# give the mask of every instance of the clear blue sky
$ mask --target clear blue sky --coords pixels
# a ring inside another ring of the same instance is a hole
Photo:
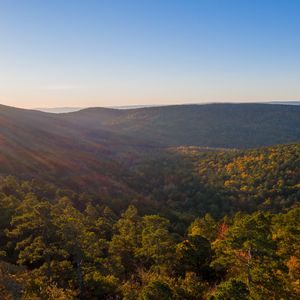
[[[111,105],[188,103],[218,101],[247,101],[286,100],[300,100],[300,0],[135,0],[0,0],[0,103],[24,107],[85,106],[107,106]]]

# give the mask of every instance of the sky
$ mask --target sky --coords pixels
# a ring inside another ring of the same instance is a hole
[[[278,100],[300,100],[300,1],[296,0],[25,0],[0,0],[0,104],[29,108],[42,107],[71,107],[168,104],[218,102],[252,102]]]

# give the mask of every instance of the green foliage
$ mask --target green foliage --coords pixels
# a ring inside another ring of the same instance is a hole
[[[178,292],[179,299],[196,300],[200,298],[201,299],[203,298],[208,286],[207,282],[206,282],[195,274],[195,273],[191,272],[187,272],[184,279],[181,279],[179,288],[178,289],[177,288]]]
[[[144,157],[137,163],[132,175],[128,179],[127,184],[146,198],[150,198],[160,211],[180,228],[198,217],[203,217],[201,225],[201,230],[205,230],[205,222],[211,230],[207,230],[208,237],[204,233],[200,233],[210,240],[214,239],[215,229],[211,222],[226,215],[230,216],[239,211],[250,213],[260,210],[278,213],[291,208],[299,206],[300,188],[300,144],[291,144],[253,150],[240,151],[236,150],[207,150],[195,147],[184,147],[174,148],[166,152],[149,157]],[[210,221],[209,215],[213,217]]]
[[[169,285],[163,282],[159,281],[153,281],[143,288],[139,297],[139,300],[155,300],[159,299],[164,300],[170,300],[174,299],[172,290],[169,286]]]
[[[240,210],[250,212],[257,210],[271,210],[276,212],[299,205],[300,188],[299,184],[300,176],[300,144],[292,144],[290,145],[282,145],[274,147],[243,151],[226,151],[206,153],[185,151],[184,155],[193,160],[200,182],[204,184],[207,188],[212,187],[217,190],[221,198],[230,200],[231,206]]]
[[[300,294],[300,261],[299,158],[299,145],[286,145],[271,148],[243,151],[204,151],[197,148],[182,148],[133,162],[124,180],[135,195],[134,200],[128,201],[117,193],[107,198],[97,194],[77,193],[71,189],[62,189],[50,184],[34,181],[22,181],[10,176],[0,180],[0,299],[125,299],[129,300],[146,299],[185,299],[189,300],[208,299],[298,299]]]
[[[244,300],[250,299],[249,296],[249,292],[247,287],[246,284],[241,281],[235,279],[231,279],[228,281],[226,281],[217,286],[216,290],[214,294],[214,295],[209,298],[211,300],[239,300],[243,299]]]
[[[169,222],[168,220],[159,216],[155,215],[150,215],[148,216],[144,216],[142,221],[141,248],[138,249],[138,254],[143,257],[147,264],[149,261],[152,265],[154,263],[156,266],[167,267],[170,263],[173,257],[174,249],[175,244],[173,239],[168,230]]]
[[[259,212],[252,215],[241,216],[237,215],[232,226],[228,231],[224,240],[215,244],[215,251],[216,255],[212,265],[216,267],[222,266],[227,268],[227,274],[232,277],[239,276],[243,281],[247,283],[251,296],[255,299],[274,298],[277,294],[283,297],[287,297],[282,274],[287,271],[282,259],[276,252],[277,248],[276,242],[272,238],[271,215]]]
[[[137,266],[137,262],[135,259],[136,253],[141,244],[141,219],[138,215],[137,210],[134,206],[129,206],[127,210],[123,213],[121,218],[120,218],[115,225],[115,233],[113,236],[109,246],[109,251],[116,263],[119,263],[118,269],[123,275],[127,276],[136,270]]]
[[[204,270],[208,267],[212,257],[212,252],[210,242],[205,238],[199,235],[189,235],[187,239],[178,244],[176,248],[176,255],[178,268],[183,271],[188,272],[194,272],[198,275],[202,275]]]
[[[86,289],[84,293],[88,298],[91,294],[93,297],[97,297],[99,299],[103,299],[116,296],[119,294],[119,283],[118,279],[111,275],[105,276],[101,274],[102,273],[96,271],[96,272],[91,273],[86,275],[85,278]]]
[[[189,230],[188,229],[190,235],[194,236],[198,235],[202,236],[212,242],[213,241],[215,240],[217,236],[217,232],[218,228],[217,223],[212,217],[210,214],[204,214],[206,215],[202,218],[198,218],[190,225]]]

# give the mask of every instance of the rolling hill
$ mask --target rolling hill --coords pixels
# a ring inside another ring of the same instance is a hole
[[[224,148],[237,148],[241,149],[265,146],[283,143],[296,142],[300,140],[300,107],[294,106],[258,104],[211,104],[209,105],[192,105],[153,107],[123,110],[103,108],[90,108],[75,112],[62,114],[54,114],[31,110],[27,110],[4,106],[0,106],[0,149],[1,175],[16,174],[22,178],[35,177],[48,180],[57,180],[68,183],[72,182],[77,186],[95,186],[104,192],[108,187],[115,191],[127,191],[128,187],[123,185],[121,178],[131,164],[140,154],[157,152],[169,147],[186,146],[194,146]]]
[[[112,158],[113,154],[112,145],[116,142],[114,137],[104,131],[98,137],[96,142],[92,141],[83,131],[73,127],[70,123],[60,118],[56,118],[53,114],[1,106],[0,109],[0,141],[1,145],[0,149],[1,175],[13,174],[21,178],[36,178],[53,181],[60,182],[60,184],[74,184],[77,188],[81,186],[87,186],[91,188],[98,188],[104,193],[107,187],[112,191],[123,190],[124,187],[120,186],[119,181],[114,178],[120,168],[119,163]],[[117,143],[127,142],[118,137]]]
[[[155,294],[154,299],[214,299],[204,296],[228,283],[228,275],[243,288],[245,294],[234,299],[248,299],[247,280],[249,273],[249,244],[251,248],[251,273],[263,280],[251,282],[251,289],[259,294],[267,279],[273,286],[265,290],[263,299],[274,299],[280,294],[282,299],[299,299],[298,280],[292,273],[299,268],[299,216],[300,176],[299,109],[294,107],[271,105],[209,105],[205,106],[178,106],[123,110],[96,108],[59,115],[0,106],[0,299],[20,299],[24,295],[29,299],[119,299],[142,293],[149,285],[143,278],[153,278],[172,285],[161,285],[177,297],[161,297]],[[299,140],[298,142],[252,149],[246,148]],[[217,299],[233,299],[223,296]]]
[[[300,141],[300,107],[283,105],[253,104],[209,104],[207,105],[187,105],[154,107],[124,110],[118,110],[99,108],[91,108],[68,114],[59,115],[60,119],[67,120],[77,126],[93,132],[96,137],[99,127],[129,137],[145,139],[151,144],[165,146],[195,145],[205,147],[240,148],[251,148]]]

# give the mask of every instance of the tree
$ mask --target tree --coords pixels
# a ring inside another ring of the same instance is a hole
[[[174,299],[173,296],[174,295],[172,290],[169,286],[169,285],[163,282],[157,280],[151,282],[146,286],[143,288],[139,297],[139,300],[170,300]]]
[[[208,285],[207,282],[204,281],[200,278],[193,272],[187,272],[184,278],[179,280],[180,284],[180,285],[178,289],[179,299],[192,300],[204,299],[204,294],[207,289]]]
[[[252,299],[259,299],[263,298],[270,299],[277,297],[287,298],[288,294],[282,275],[286,270],[282,260],[276,253],[276,242],[272,239],[271,224],[271,215],[258,212],[251,215],[242,216],[237,215],[232,226],[230,227],[225,236],[225,239],[213,244],[215,249],[216,257],[212,264],[215,268],[220,269],[223,265],[227,270],[228,278],[234,278],[238,277],[242,282],[246,283]]]
[[[122,274],[126,277],[135,271],[137,267],[136,256],[136,250],[140,247],[141,239],[141,219],[138,215],[137,209],[131,205],[122,215],[115,225],[115,232],[109,245],[109,251],[114,262],[116,265],[119,261],[119,266],[116,272]]]
[[[20,205],[16,208],[16,215],[13,217],[11,222],[12,228],[8,233],[9,237],[14,239],[16,243],[16,249],[18,253],[18,263],[29,266],[33,266],[40,269],[47,277],[49,281],[53,276],[51,260],[57,260],[66,254],[58,246],[57,228],[52,221],[52,206],[49,202],[38,200],[36,196],[32,194],[28,194]]]
[[[57,227],[61,243],[61,248],[66,251],[75,266],[76,270],[77,281],[81,297],[84,292],[84,283],[83,264],[90,262],[95,264],[98,258],[101,258],[102,254],[102,239],[99,240],[95,233],[90,229],[89,224],[84,215],[72,206],[70,202],[63,200],[55,206],[55,217],[54,221]]]
[[[206,215],[202,218],[197,218],[190,226],[188,230],[190,236],[191,235],[195,235],[202,236],[211,242],[215,240],[217,236],[218,230],[217,222],[214,220],[210,214],[204,214]]]
[[[176,252],[177,264],[179,268],[185,272],[195,272],[198,276],[202,276],[204,271],[207,270],[212,257],[212,252],[210,242],[205,238],[199,235],[189,235],[185,240],[178,244],[176,248]]]
[[[246,284],[243,282],[239,280],[234,279],[230,279],[229,281],[222,282],[222,283],[218,285],[214,294],[214,295],[210,296],[209,300],[241,300],[241,299],[245,300],[250,299],[249,296],[249,291]]]
[[[141,246],[138,251],[138,254],[142,257],[145,264],[147,266],[154,264],[158,267],[162,267],[163,268],[169,266],[174,256],[175,244],[173,239],[168,229],[169,221],[166,219],[157,215],[148,215],[143,217],[142,223]]]
[[[119,286],[120,286],[118,279],[111,275],[105,276],[100,273],[101,272],[96,271],[86,275],[85,278],[86,289],[85,291],[86,299],[93,297],[96,299],[105,299],[113,297],[118,297],[116,296],[120,294]]]
[[[0,222],[0,252],[8,250],[7,247],[7,243],[9,242],[10,238],[7,236],[6,231],[10,229],[11,225],[11,221],[13,216],[14,215],[19,204],[19,203],[18,199],[13,196],[9,195],[9,196],[0,193],[0,217],[1,215]]]

